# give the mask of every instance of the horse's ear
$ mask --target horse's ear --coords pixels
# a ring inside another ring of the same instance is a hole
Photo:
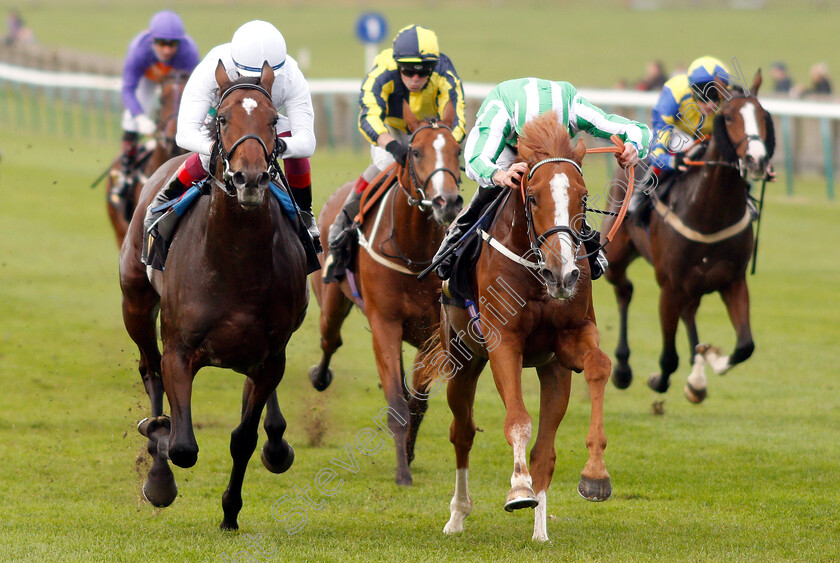
[[[584,140],[580,137],[577,142],[573,151],[573,160],[581,165],[587,149]]]
[[[406,124],[407,129],[409,133],[415,130],[419,125],[419,121],[412,111],[408,102],[404,100],[403,105],[403,118]]]
[[[273,70],[269,64],[268,61],[264,61],[261,70],[260,84],[270,93],[271,92],[275,76]]]
[[[756,96],[761,85],[762,81],[761,69],[759,68],[753,80],[753,82],[750,88],[750,91],[753,96]]]
[[[773,156],[775,149],[776,142],[774,125],[771,114],[765,110],[765,140],[764,142],[768,160]]]
[[[230,79],[227,73],[224,65],[221,59],[218,62],[215,72],[215,77],[220,89],[221,90],[225,84],[230,83]]]
[[[447,102],[442,112],[441,117],[441,123],[451,129],[454,127],[456,113],[453,103]]]

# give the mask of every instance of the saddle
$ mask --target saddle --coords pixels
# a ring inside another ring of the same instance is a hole
[[[359,248],[358,236],[346,236],[343,244],[336,248],[328,249],[322,274],[323,283],[337,283],[341,281],[352,267],[353,260]],[[347,229],[359,234],[361,228],[364,224],[365,214],[373,208],[379,201],[398,181],[396,164],[382,171],[366,188],[361,197],[359,214],[353,220],[352,228]],[[344,213],[343,209],[338,213]]]
[[[166,258],[178,224],[180,220],[188,211],[199,197],[210,193],[208,182],[209,177],[201,181],[187,189],[180,197],[152,210],[154,212],[166,211],[155,223],[159,233],[158,238],[162,243],[151,245],[152,238],[144,233],[142,255],[146,257],[147,266],[164,271]],[[288,188],[284,188],[279,184],[285,184],[285,178],[277,177],[269,185],[271,193],[279,203],[284,215],[290,220],[305,251],[307,264],[307,275],[321,268],[318,258],[318,252],[299,214],[300,210],[289,193]]]

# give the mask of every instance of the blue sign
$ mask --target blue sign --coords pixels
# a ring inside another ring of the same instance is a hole
[[[379,43],[385,38],[387,31],[387,22],[382,14],[373,12],[369,12],[361,15],[356,24],[356,33],[359,40],[365,43]]]

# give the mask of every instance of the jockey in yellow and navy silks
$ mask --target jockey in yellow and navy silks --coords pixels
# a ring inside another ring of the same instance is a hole
[[[373,145],[371,149],[372,163],[359,177],[330,230],[328,240],[331,248],[338,248],[345,239],[344,234],[358,212],[361,195],[372,180],[383,170],[396,161],[401,165],[405,163],[409,139],[403,114],[403,103],[407,102],[416,119],[442,116],[445,105],[450,104],[456,109],[452,133],[457,142],[461,142],[465,136],[464,97],[462,83],[450,59],[439,51],[437,36],[432,30],[416,25],[410,25],[400,30],[394,40],[392,48],[384,50],[376,57],[372,68],[361,85],[359,127],[366,139]]]
[[[657,177],[652,188],[636,190],[628,207],[629,217],[639,226],[646,226],[651,206],[648,194],[659,184],[664,186],[656,193],[663,197],[667,192],[676,171],[685,171],[684,159],[686,151],[698,140],[702,140],[712,133],[714,118],[721,106],[721,101],[730,82],[730,73],[724,64],[716,58],[705,56],[693,61],[685,74],[676,75],[667,81],[652,112],[653,136],[649,161],[641,163],[649,167]]]

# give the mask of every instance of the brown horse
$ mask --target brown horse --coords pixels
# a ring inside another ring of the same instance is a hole
[[[139,370],[151,402],[152,416],[140,423],[139,430],[149,438],[148,449],[154,460],[142,492],[154,506],[168,506],[178,493],[167,459],[183,468],[196,464],[198,449],[192,426],[190,402],[194,376],[200,368],[207,365],[229,368],[246,375],[240,425],[231,433],[230,448],[233,464],[230,482],[222,498],[224,514],[221,529],[237,529],[237,516],[242,506],[241,489],[247,464],[257,444],[260,417],[266,404],[267,411],[264,425],[268,438],[262,450],[262,463],[271,471],[279,474],[290,467],[295,453],[283,437],[286,426],[274,391],[284,374],[288,339],[303,321],[308,301],[305,254],[294,229],[274,198],[266,195],[276,155],[274,126],[278,118],[270,97],[274,76],[268,64],[264,65],[260,79],[242,78],[231,84],[220,61],[215,74],[221,94],[215,126],[217,153],[213,160],[210,197],[200,197],[181,220],[167,258],[165,272],[155,271],[150,282],[140,258],[145,207],[185,157],[170,160],[153,175],[144,189],[120,256],[120,279],[123,295],[123,315],[127,331],[140,350]],[[163,356],[158,350],[154,323],[160,309]],[[163,415],[163,392],[168,396],[173,418]]]
[[[388,405],[388,425],[394,438],[397,455],[396,483],[405,485],[413,483],[409,466],[413,453],[413,441],[427,402],[413,400],[409,406],[403,384],[402,341],[419,348],[415,362],[421,362],[427,350],[425,345],[439,324],[440,279],[432,277],[419,282],[414,278],[430,261],[443,238],[447,224],[453,220],[462,207],[463,200],[459,193],[460,176],[459,157],[461,148],[450,130],[454,119],[454,108],[449,104],[442,121],[431,119],[418,123],[410,110],[404,112],[411,137],[407,163],[399,172],[398,184],[391,188],[368,213],[368,217],[361,229],[365,251],[359,250],[353,268],[356,283],[371,330],[378,371]],[[330,384],[333,374],[329,366],[332,356],[341,345],[341,327],[353,304],[353,290],[347,277],[338,284],[325,284],[318,276],[312,276],[312,287],[321,307],[320,324],[322,360],[309,371],[314,388],[322,391]],[[336,191],[322,210],[319,220],[324,248],[329,228],[353,184],[349,182]]]
[[[693,363],[684,392],[690,401],[700,403],[706,396],[705,364],[709,364],[715,372],[722,374],[750,357],[754,349],[749,313],[749,296],[745,274],[754,244],[752,227],[753,209],[749,203],[750,179],[764,179],[775,144],[772,121],[756,97],[761,81],[760,71],[755,77],[749,93],[727,92],[719,114],[715,119],[713,136],[703,158],[672,186],[667,204],[654,197],[655,209],[648,230],[628,222],[623,223],[612,242],[606,247],[609,264],[606,277],[615,287],[620,316],[620,332],[616,354],[617,362],[612,379],[617,388],[627,388],[632,380],[632,371],[628,362],[630,351],[627,339],[627,312],[634,288],[627,277],[627,267],[640,254],[653,265],[660,289],[659,310],[663,347],[659,362],[661,372],[649,377],[648,384],[654,390],[663,394],[670,385],[669,377],[678,367],[678,357],[675,346],[675,335],[680,317],[687,330]],[[695,317],[702,295],[720,292],[736,331],[737,341],[733,353],[724,357],[718,349],[699,343]],[[615,181],[611,193],[612,208],[616,209],[624,196],[621,181]]]
[[[167,160],[186,152],[176,145],[175,139],[178,113],[183,89],[190,75],[183,71],[174,71],[164,77],[160,83],[159,116],[153,146],[149,149],[144,148],[145,154],[140,156],[139,167],[132,190],[130,190],[124,211],[117,208],[111,198],[111,191],[117,181],[121,181],[121,174],[119,160],[114,164],[108,177],[106,188],[106,209],[117,239],[118,247],[121,247],[127,231],[129,222],[146,180]]]
[[[529,175],[523,179],[522,194],[508,191],[490,228],[479,233],[493,248],[484,247],[477,264],[469,276],[480,316],[472,319],[465,309],[444,305],[439,338],[422,379],[432,395],[436,389],[430,385],[437,376],[448,380],[447,399],[454,416],[449,435],[456,454],[455,492],[450,504],[451,517],[443,531],[448,534],[460,532],[473,504],[468,491],[469,456],[476,430],[472,411],[478,377],[489,359],[495,383],[506,409],[504,433],[513,450],[513,472],[505,506],[506,511],[536,506],[533,540],[546,541],[546,494],[554,471],[556,431],[567,409],[573,372],[584,371],[591,398],[591,420],[586,442],[590,454],[577,489],[586,500],[607,500],[612,490],[603,457],[606,441],[603,425],[603,397],[610,370],[610,359],[601,351],[593,307],[589,264],[582,243],[586,190],[580,166],[587,149],[581,139],[574,147],[553,110],[525,124],[518,142],[519,156],[529,165]],[[541,387],[539,430],[530,457],[530,474],[525,454],[533,428],[522,397],[521,376],[524,366],[535,366]]]

